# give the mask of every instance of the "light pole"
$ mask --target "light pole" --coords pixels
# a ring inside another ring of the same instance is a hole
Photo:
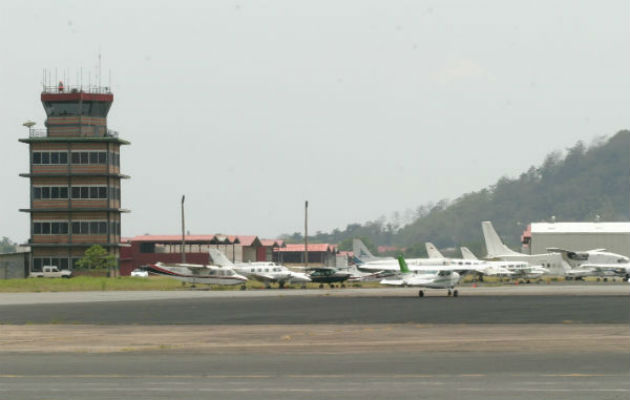
[[[304,230],[305,228],[304,243],[305,241],[304,256],[305,268],[308,268],[308,201],[305,201],[305,223]]]
[[[181,202],[181,215],[182,237],[182,250],[181,248],[182,263],[186,263],[185,244],[185,220],[184,209],[185,195],[182,195]]]

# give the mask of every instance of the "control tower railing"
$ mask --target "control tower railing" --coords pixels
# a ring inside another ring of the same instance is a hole
[[[42,93],[47,94],[72,93],[77,93],[100,94],[112,94],[110,87],[96,86],[70,86],[59,85],[55,86],[43,86],[43,90]]]
[[[36,129],[30,128],[29,131],[29,136],[30,138],[34,138],[47,137],[48,135],[48,130],[46,129]],[[105,135],[107,137],[119,138],[119,134],[118,131],[108,129]]]
[[[47,135],[47,129],[31,129],[33,128],[29,129],[29,137],[33,138],[42,137],[46,137]]]

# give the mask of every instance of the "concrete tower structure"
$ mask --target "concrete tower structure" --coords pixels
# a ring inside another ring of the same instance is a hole
[[[35,272],[45,265],[55,265],[61,268],[72,268],[88,247],[98,243],[119,259],[121,223],[121,213],[129,212],[121,208],[121,180],[129,177],[120,173],[120,147],[130,143],[119,138],[117,133],[107,128],[107,115],[113,101],[113,95],[109,89],[101,87],[83,88],[65,88],[61,82],[55,87],[45,87],[40,97],[47,115],[46,129],[33,129],[29,125],[29,137],[19,141],[29,145],[30,172],[19,175],[30,179],[30,207],[19,211],[30,213],[31,231],[29,244],[31,248],[31,267]]]

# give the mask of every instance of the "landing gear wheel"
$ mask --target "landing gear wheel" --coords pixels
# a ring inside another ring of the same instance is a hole
[[[240,290],[246,290],[246,284],[245,286],[244,284],[240,286]]]
[[[424,293],[423,290],[420,290],[418,294],[419,297],[424,297]]]
[[[323,289],[324,285],[320,283],[319,288],[322,289]]]
[[[526,281],[527,284],[530,284],[531,282],[528,278]]]
[[[451,296],[452,294],[452,293],[451,289],[448,289],[447,296]]]
[[[597,280],[597,282],[600,282],[601,280],[602,279],[598,277]]]
[[[282,289],[284,288],[285,284],[283,281],[280,281],[279,284],[279,288]]]
[[[603,281],[606,282],[608,281],[608,278],[603,278]]]
[[[453,293],[453,297],[458,297],[458,290],[454,290]]]

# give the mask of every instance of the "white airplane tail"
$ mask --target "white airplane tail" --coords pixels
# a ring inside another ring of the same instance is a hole
[[[211,257],[214,264],[223,267],[231,267],[235,265],[226,257],[224,253],[219,250],[215,248],[211,248],[209,249],[210,257]]]
[[[427,252],[428,258],[444,258],[444,257],[441,252],[437,249],[435,245],[434,246],[431,242],[427,242],[426,241],[425,246]]]
[[[509,255],[523,255],[520,253],[516,252],[512,250],[504,244],[492,225],[492,222],[488,221],[482,221],[482,230],[485,241],[487,252],[487,257],[493,257]]]
[[[360,239],[355,238],[353,241],[353,249],[354,257],[360,261],[365,262],[376,258],[369,250],[365,245]]]
[[[461,247],[460,250],[461,250],[462,258],[468,260],[478,260],[478,259],[471,250],[470,250],[466,247]]]

